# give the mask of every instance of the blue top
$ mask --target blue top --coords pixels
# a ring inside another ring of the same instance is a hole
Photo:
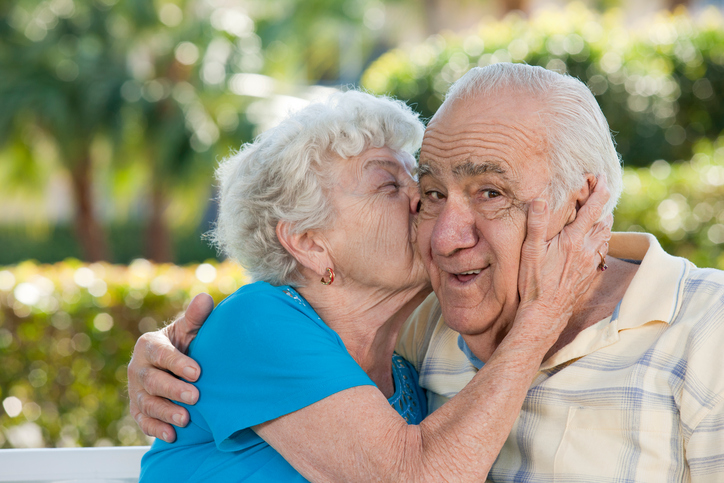
[[[201,366],[203,372],[196,383],[200,396],[196,405],[187,407],[191,419],[186,428],[177,428],[177,442],[169,444],[157,439],[142,461],[140,482],[193,481],[302,482],[306,480],[273,449],[254,432],[251,427],[295,411],[345,389],[374,383],[348,353],[340,337],[323,322],[302,296],[289,286],[275,287],[262,281],[244,286],[219,304],[202,327],[188,352]],[[426,400],[413,367],[396,354],[393,358],[393,373],[396,391],[389,402],[409,423],[418,424],[426,414]]]

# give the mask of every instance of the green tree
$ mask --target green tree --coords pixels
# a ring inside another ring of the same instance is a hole
[[[87,261],[109,259],[102,220],[99,220],[94,194],[98,159],[94,159],[92,146],[100,140],[112,146],[105,164],[110,164],[108,178],[130,170],[143,176],[130,182],[147,188],[133,191],[148,198],[146,256],[157,261],[172,261],[171,240],[165,211],[174,190],[187,183],[208,196],[214,152],[210,148],[219,138],[219,129],[209,107],[241,105],[229,96],[225,82],[239,51],[231,42],[232,33],[211,26],[200,2],[151,2],[132,0],[116,3],[110,0],[84,3],[61,0],[46,2],[24,0],[0,7],[0,32],[6,41],[0,45],[0,101],[4,107],[0,111],[0,143],[8,148],[5,158],[15,165],[13,172],[32,172],[33,156],[20,156],[32,152],[33,137],[23,133],[40,132],[53,141],[61,164],[70,173],[74,192],[76,233]],[[251,130],[225,107],[225,124],[236,138]],[[103,187],[113,188],[113,180],[107,180]]]
[[[112,40],[106,28],[109,17],[109,10],[66,1],[46,2],[21,1],[0,6],[0,31],[4,40],[0,49],[0,101],[4,107],[0,111],[0,141],[28,148],[32,138],[16,135],[31,126],[40,129],[55,142],[59,159],[71,175],[76,210],[75,219],[76,231],[87,260],[100,260],[108,257],[104,232],[93,204],[91,144],[100,134],[111,135],[118,126],[118,113],[122,103],[120,87],[126,79],[125,57]],[[17,163],[28,163],[28,158],[16,158]]]
[[[682,9],[673,14],[663,14],[652,22],[648,28],[634,32],[624,29],[621,17],[614,12],[603,14],[592,12],[579,5],[573,5],[561,12],[545,12],[529,19],[513,14],[501,21],[484,23],[467,35],[436,35],[413,47],[393,50],[379,58],[363,75],[362,84],[376,93],[387,93],[408,101],[425,117],[431,117],[440,105],[449,86],[472,67],[504,61],[523,62],[570,74],[587,83],[594,93],[615,134],[618,149],[627,165],[645,166],[660,158],[672,161],[691,158],[694,144],[701,138],[716,139],[724,128],[724,106],[721,94],[724,90],[724,22],[717,10],[712,10],[697,23]]]
[[[229,135],[249,136],[239,131],[239,102],[226,91],[226,81],[238,54],[232,42],[234,35],[210,25],[207,15],[214,12],[198,11],[198,2],[182,2],[153,3],[144,17],[135,19],[133,38],[128,49],[130,77],[120,89],[125,101],[127,129],[118,165],[138,164],[145,172],[149,204],[146,220],[146,257],[158,262],[169,262],[174,260],[167,208],[175,190],[188,182],[208,194],[201,199],[208,199],[212,167],[216,152],[212,147],[220,138],[219,122],[210,111],[224,104]]]

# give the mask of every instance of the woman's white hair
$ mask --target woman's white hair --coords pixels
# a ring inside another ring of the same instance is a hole
[[[311,104],[288,117],[275,127],[265,132],[220,163],[215,173],[220,186],[218,219],[211,237],[216,246],[243,266],[253,281],[263,280],[274,285],[300,285],[302,281],[295,259],[286,251],[277,238],[276,227],[281,220],[289,222],[296,233],[329,228],[335,220],[335,211],[327,195],[329,186],[334,180],[328,179],[332,162],[360,155],[370,148],[386,147],[415,155],[421,144],[424,126],[416,114],[403,102],[354,90],[334,94],[324,101]]]
[[[588,173],[599,175],[605,172],[611,197],[603,211],[603,216],[613,212],[622,190],[622,172],[620,155],[616,152],[614,143],[607,121],[594,97],[586,85],[577,79],[538,67],[524,64],[499,63],[481,68],[473,68],[457,81],[447,93],[446,101],[460,98],[467,99],[480,96],[489,97],[498,95],[504,91],[522,92],[534,95],[543,102],[541,121],[546,130],[549,147],[548,153],[551,170],[550,190],[553,210],[560,208],[571,193],[580,189],[582,176]]]

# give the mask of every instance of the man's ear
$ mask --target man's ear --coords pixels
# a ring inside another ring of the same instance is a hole
[[[597,177],[591,173],[587,173],[585,176],[585,181],[580,189],[572,194],[572,199],[575,203],[575,210],[570,215],[566,223],[569,224],[575,220],[578,210],[586,203],[593,191],[597,182]]]
[[[282,245],[304,268],[313,272],[321,277],[326,274],[326,267],[334,267],[323,236],[316,232],[307,232],[299,233],[293,230],[292,224],[287,221],[278,221],[276,228],[276,233],[279,240]]]
[[[587,173],[585,176],[586,179],[584,184],[581,188],[576,194],[576,212],[585,204],[588,199],[595,188],[598,180],[596,176],[591,173]]]

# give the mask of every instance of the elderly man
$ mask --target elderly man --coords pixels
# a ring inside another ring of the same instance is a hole
[[[697,268],[687,261],[667,255],[650,234],[613,234],[605,271],[571,313],[570,322],[537,375],[517,421],[488,478],[494,481],[724,481],[724,360],[721,349],[724,339],[724,273]],[[517,304],[516,283],[525,216],[517,206],[548,190],[560,227],[575,217],[576,208],[589,194],[591,173],[607,173],[613,199],[621,189],[619,165],[604,117],[587,88],[578,80],[526,65],[499,65],[470,71],[451,90],[443,106],[429,123],[420,155],[420,186],[423,200],[418,235],[436,295],[423,304],[402,337],[399,352],[418,366],[422,386],[429,390],[432,410],[461,388],[490,355],[505,334]]]
[[[533,382],[521,412],[488,478],[493,481],[653,482],[670,481],[724,481],[724,333],[724,273],[697,268],[685,260],[667,255],[650,234],[613,234],[608,257],[601,256],[601,274],[570,315],[570,321]],[[507,333],[519,302],[517,287],[520,250],[525,234],[525,205],[536,197],[548,197],[552,206],[551,236],[576,217],[577,210],[587,199],[598,175],[606,174],[612,194],[611,211],[621,190],[620,166],[604,117],[589,90],[575,79],[525,65],[500,64],[471,71],[452,87],[444,104],[429,123],[420,155],[420,184],[422,204],[417,237],[435,290],[408,322],[396,350],[418,367],[421,386],[427,389],[430,408],[434,410],[463,387],[481,367]],[[179,358],[165,365],[180,372],[189,363]],[[165,407],[160,410],[169,419],[175,410]],[[146,421],[149,430],[166,428]]]

